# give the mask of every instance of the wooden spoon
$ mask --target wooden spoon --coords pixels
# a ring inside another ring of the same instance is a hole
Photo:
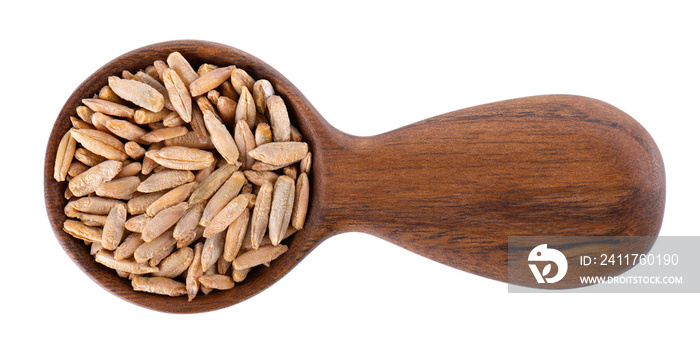
[[[238,303],[260,292],[280,279],[325,239],[338,233],[359,231],[375,235],[428,258],[462,270],[500,281],[507,280],[508,236],[640,236],[650,238],[644,247],[647,251],[659,231],[664,210],[665,178],[661,156],[651,136],[627,114],[601,101],[578,96],[556,95],[530,97],[498,102],[451,112],[373,137],[358,137],[346,134],[330,126],[295,86],[274,69],[251,55],[231,47],[205,41],[172,41],[147,46],[122,55],[96,71],[75,90],[59,114],[47,145],[44,186],[47,211],[55,234],[63,248],[82,270],[100,285],[117,296],[141,306],[160,311],[186,313],[214,310]],[[172,51],[179,51],[195,65],[206,62],[221,65],[236,64],[257,79],[267,78],[286,102],[294,125],[298,126],[310,146],[313,156],[310,205],[305,228],[288,239],[289,250],[268,267],[253,270],[245,281],[231,290],[215,292],[187,303],[186,297],[177,298],[134,292],[128,280],[118,278],[115,272],[96,263],[85,245],[62,232],[65,182],[57,185],[52,176],[55,154],[60,138],[70,127],[69,119],[82,98],[90,97],[107,83],[107,77],[128,70],[134,72],[158,60],[164,60]],[[528,285],[531,280],[518,283]]]

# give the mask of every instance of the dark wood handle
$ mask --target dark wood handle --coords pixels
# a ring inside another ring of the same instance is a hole
[[[522,98],[465,109],[434,117],[375,137],[353,137],[331,129],[323,139],[323,163],[313,171],[322,180],[320,223],[328,223],[330,234],[349,231],[360,231],[375,235],[424,256],[456,268],[503,281],[507,278],[507,236],[522,235],[587,235],[656,236],[660,228],[664,205],[665,181],[661,156],[652,138],[639,124],[623,112],[603,102],[583,97],[562,95]]]

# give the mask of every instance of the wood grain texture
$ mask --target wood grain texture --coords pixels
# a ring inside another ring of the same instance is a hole
[[[507,280],[507,236],[549,236],[572,235],[603,236],[656,236],[660,228],[664,202],[664,173],[660,155],[652,139],[641,126],[621,111],[603,102],[576,96],[540,96],[500,102],[447,113],[382,135],[365,138],[353,137],[330,130],[320,157],[316,158],[315,173],[317,178],[328,179],[322,203],[323,217],[320,221],[330,232],[359,231],[373,234],[424,256],[453,267],[502,281]]]
[[[554,235],[649,236],[652,243],[660,228],[664,207],[665,185],[663,164],[658,150],[649,134],[636,122],[620,110],[597,100],[577,96],[555,95],[516,99],[469,108],[434,117],[378,136],[356,137],[341,132],[329,125],[296,87],[273,68],[249,54],[228,46],[204,41],[173,41],[151,45],[122,55],[101,68],[83,82],[68,99],[56,121],[47,146],[44,186],[47,211],[56,237],[66,252],[87,275],[110,292],[137,305],[165,312],[184,313],[201,312],[227,307],[255,295],[281,278],[326,238],[343,232],[360,231],[375,235],[431,259],[468,272],[503,281],[507,279],[507,237],[514,235]],[[223,66],[233,64],[245,70],[256,79],[267,78],[287,104],[291,120],[304,135],[314,156],[312,168],[310,201],[305,228],[288,239],[289,250],[265,269],[253,269],[245,281],[229,291],[217,291],[188,303],[186,297],[176,298],[134,292],[127,279],[121,279],[112,271],[94,262],[87,247],[62,231],[65,183],[58,184],[52,179],[55,151],[62,135],[71,127],[69,119],[82,98],[91,96],[107,83],[107,77],[125,70],[136,71],[159,59],[164,60],[171,51],[180,51],[195,67],[205,62]]]

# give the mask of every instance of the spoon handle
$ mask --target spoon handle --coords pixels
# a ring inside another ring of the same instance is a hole
[[[387,240],[423,256],[456,268],[503,281],[507,278],[507,246],[509,236],[656,236],[659,231],[664,209],[665,179],[661,156],[652,138],[637,122],[620,110],[601,101],[577,96],[549,95],[503,101],[447,113],[383,134],[371,137],[355,137],[335,131],[332,138],[324,140],[323,156],[314,171],[322,183],[320,222],[334,225],[326,231],[331,234],[351,231],[365,232]]]

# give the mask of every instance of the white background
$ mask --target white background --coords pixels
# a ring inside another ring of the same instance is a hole
[[[70,347],[74,349],[229,349],[251,347],[258,349],[493,349],[697,349],[699,294],[508,294],[506,285],[443,266],[363,233],[348,233],[326,241],[277,284],[246,302],[218,311],[193,315],[164,314],[138,307],[113,296],[88,279],[60,248],[45,217],[42,184],[44,150],[53,121],[68,96],[89,74],[118,55],[144,45],[172,39],[204,39],[246,50],[276,68],[298,87],[332,125],[350,134],[373,135],[452,110],[511,98],[550,93],[580,94],[609,102],[636,118],[654,137],[664,157],[667,177],[667,207],[661,235],[698,235],[698,144],[700,81],[700,23],[694,3],[677,1],[491,2],[486,5],[459,4],[431,0],[415,4],[406,2],[354,1],[346,3],[173,1],[156,4],[148,1],[2,3],[2,94],[3,222],[0,348]]]

